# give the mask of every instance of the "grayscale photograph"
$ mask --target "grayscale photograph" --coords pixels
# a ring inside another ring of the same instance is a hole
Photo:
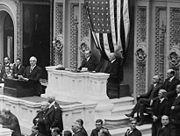
[[[180,0],[0,0],[0,136],[180,136]]]

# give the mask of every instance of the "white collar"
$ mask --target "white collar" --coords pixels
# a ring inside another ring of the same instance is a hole
[[[180,97],[180,93],[179,94],[178,92],[177,97]]]
[[[53,101],[49,106],[50,109],[55,103],[55,101]]]
[[[114,59],[110,62],[112,63],[117,59]]]
[[[161,98],[160,101],[160,103],[162,103],[164,99],[165,98]]]
[[[85,60],[89,61],[89,60],[91,56],[90,56]]]
[[[34,66],[30,66],[32,70],[37,66],[35,64]]]
[[[170,78],[169,81],[171,82],[175,77],[176,76],[174,76]]]

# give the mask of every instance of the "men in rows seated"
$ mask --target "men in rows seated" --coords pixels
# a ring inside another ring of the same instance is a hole
[[[81,65],[78,69],[82,71],[95,71],[96,68],[99,62],[98,61],[96,57],[92,54],[90,50],[86,50],[84,53],[85,57],[81,64]]]
[[[137,99],[137,103],[133,109],[131,113],[127,114],[124,114],[128,117],[133,117],[136,112],[137,112],[138,116],[140,116],[140,119],[144,119],[143,118],[144,109],[145,111],[146,107],[150,107],[152,103],[153,99],[154,99],[158,96],[158,92],[162,85],[160,81],[160,77],[158,75],[154,75],[156,76],[153,76],[152,82],[153,82],[150,87],[149,91],[147,93],[140,95],[138,95]],[[141,124],[143,121],[141,120]]]
[[[169,111],[170,109],[170,108],[173,102],[174,101],[177,94],[176,93],[176,86],[180,83],[179,78],[178,80],[175,76],[176,72],[172,69],[168,69],[167,73],[167,77],[164,82],[162,86],[162,88],[166,90],[167,91],[168,105]]]
[[[174,101],[171,107],[170,113],[171,123],[172,124],[171,131],[171,136],[179,136],[180,132],[180,85],[179,83],[176,87],[176,90],[177,96]]]
[[[153,121],[152,126],[152,136],[157,136],[157,132],[161,125],[161,116],[163,115],[167,115],[168,113],[168,98],[167,100],[166,95],[167,91],[163,89],[160,89],[158,94],[158,98],[157,98],[153,101],[152,108],[152,117]]]

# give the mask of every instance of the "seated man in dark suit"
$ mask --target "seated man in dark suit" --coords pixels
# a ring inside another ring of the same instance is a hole
[[[42,87],[39,80],[40,80],[41,75],[42,71],[40,67],[36,65],[37,63],[37,58],[33,56],[32,56],[29,61],[30,61],[30,66],[27,66],[23,75],[24,76],[20,75],[17,77],[22,80],[27,81],[28,85],[32,90],[34,94],[34,95],[39,96],[42,94]]]
[[[87,50],[83,53],[85,53],[85,57],[81,64],[81,67],[80,65],[79,70],[84,71],[95,71],[96,66],[98,65],[98,61],[96,57],[92,54],[90,50]]]
[[[133,117],[136,112],[138,113],[141,119],[143,119],[143,114],[146,107],[150,107],[153,101],[153,99],[154,99],[158,96],[158,92],[162,85],[160,82],[160,77],[157,75],[153,76],[153,80],[152,78],[153,81],[152,85],[150,87],[149,91],[146,93],[138,96],[137,98],[137,100],[138,98],[137,103],[130,114],[126,114],[126,116],[131,117]]]
[[[175,99],[171,107],[170,113],[171,125],[171,136],[179,136],[180,132],[180,84],[178,84],[176,88],[177,97]]]
[[[18,75],[23,75],[24,73],[25,68],[21,63],[21,59],[19,58],[17,58],[15,63],[13,67],[13,76],[14,78],[18,78]]]
[[[175,76],[176,72],[172,69],[169,69],[167,72],[167,77],[162,86],[162,88],[166,90],[167,92],[168,104],[169,112],[170,110],[170,109],[177,95],[176,92],[176,86],[180,83],[179,78],[178,80]]]
[[[167,115],[163,115],[161,118],[161,127],[158,129],[157,136],[171,136],[171,131],[169,117]]]
[[[3,113],[2,124],[3,128],[8,128],[12,130],[12,136],[21,136],[21,132],[19,122],[16,116],[12,113],[11,112],[9,109],[3,109]]]
[[[153,121],[152,126],[152,136],[157,136],[157,132],[158,130],[161,126],[161,116],[163,115],[167,115],[168,113],[168,98],[167,100],[166,95],[167,91],[163,89],[160,89],[158,94],[158,98],[157,98],[153,101],[152,108],[152,117]]]

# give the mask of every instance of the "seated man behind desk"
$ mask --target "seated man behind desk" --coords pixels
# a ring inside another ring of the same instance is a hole
[[[41,75],[42,71],[40,67],[36,65],[37,63],[37,58],[33,56],[32,56],[29,61],[30,61],[30,66],[27,66],[26,68],[23,76],[21,75],[18,76],[20,80],[21,79],[25,81],[27,81],[28,85],[34,92],[33,92],[35,96],[40,96],[42,93],[42,87],[39,80],[40,80]]]
[[[25,68],[24,67],[21,63],[21,59],[19,58],[17,58],[15,63],[13,67],[13,76],[14,78],[18,78],[18,75],[23,75],[24,73]]]
[[[83,68],[84,68],[88,69],[85,71],[95,71],[96,66],[98,65],[98,61],[96,57],[92,54],[90,50],[87,50],[83,53],[85,53],[85,57],[81,64],[81,67],[80,65],[79,70],[81,70],[82,72]]]

